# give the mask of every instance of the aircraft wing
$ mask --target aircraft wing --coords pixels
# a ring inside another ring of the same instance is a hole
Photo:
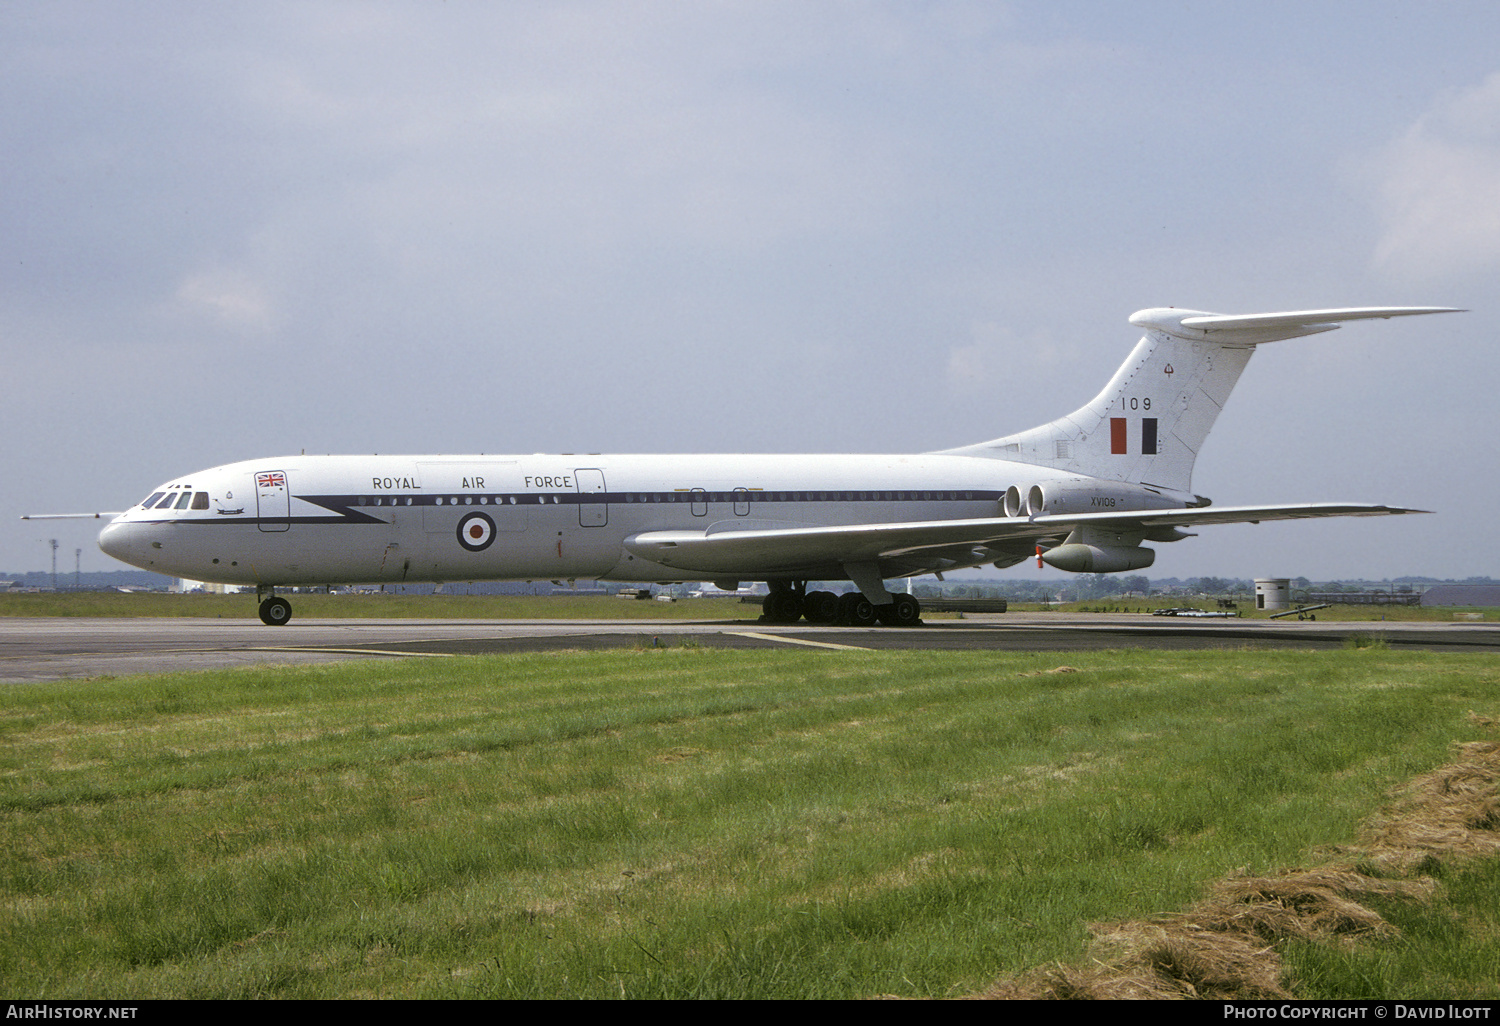
[[[1074,528],[1088,527],[1121,532],[1148,532],[1153,529],[1337,516],[1378,516],[1428,512],[1420,510],[1369,504],[1326,503],[1314,504],[1177,509],[1010,518],[995,518],[834,526],[771,525],[722,521],[703,531],[666,530],[640,533],[625,539],[626,548],[635,556],[694,573],[746,576],[873,561],[910,559],[920,564],[923,554],[965,546],[979,548],[1063,540]],[[980,554],[971,564],[988,561]]]
[[[1379,516],[1428,513],[1432,511],[1368,504],[1328,503],[1311,503],[1270,506],[1235,506],[1156,510],[1035,518],[1034,522],[1066,521],[1083,525],[1127,530],[1136,524],[1146,528],[1161,527],[1196,526],[1231,523],[1245,523],[1338,516]]]

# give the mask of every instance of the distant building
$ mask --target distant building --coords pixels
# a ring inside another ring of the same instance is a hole
[[[1436,585],[1429,588],[1422,594],[1420,604],[1424,606],[1487,606],[1500,607],[1500,585]]]
[[[1261,578],[1255,580],[1256,609],[1278,610],[1289,609],[1290,587],[1291,583],[1290,579],[1276,578]]]
[[[1309,592],[1306,597],[1309,602],[1355,605],[1406,605],[1415,606],[1420,604],[1420,596],[1408,588],[1394,592],[1381,590],[1323,592],[1315,591]]]

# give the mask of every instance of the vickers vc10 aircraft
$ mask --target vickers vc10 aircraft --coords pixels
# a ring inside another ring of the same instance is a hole
[[[255,586],[265,624],[284,625],[292,607],[277,590],[301,585],[583,578],[656,583],[708,580],[729,591],[745,580],[766,582],[765,620],[779,622],[915,625],[921,613],[916,598],[888,592],[883,581],[989,564],[1003,569],[1030,557],[1071,572],[1119,572],[1151,567],[1155,551],[1142,543],[1178,542],[1194,526],[1314,517],[1387,515],[1422,512],[1377,504],[1321,504],[1215,507],[1189,489],[1195,459],[1256,345],[1331,330],[1346,321],[1456,311],[1433,307],[1381,307],[1232,315],[1168,308],[1141,310],[1129,319],[1146,333],[1102,391],[1085,406],[1048,424],[974,445],[917,455],[776,455],[286,456],[229,464],[179,477],[156,488],[137,506],[114,517],[98,539],[105,553],[141,568],[190,579]],[[807,591],[808,581],[853,581],[857,594]]]

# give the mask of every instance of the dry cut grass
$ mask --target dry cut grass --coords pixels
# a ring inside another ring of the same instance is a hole
[[[1270,876],[1237,876],[1216,883],[1204,901],[1181,913],[1118,923],[1090,924],[1092,939],[1086,965],[1053,965],[997,982],[975,997],[987,999],[1165,999],[1264,1000],[1296,997],[1283,983],[1278,943],[1289,940],[1346,945],[1398,937],[1398,929],[1362,901],[1374,896],[1427,902],[1437,889],[1433,879],[1413,875],[1438,864],[1455,865],[1500,854],[1500,743],[1484,740],[1456,744],[1456,760],[1407,784],[1387,810],[1370,819],[1358,843],[1331,851],[1329,865]],[[1494,729],[1497,721],[1471,714],[1475,726]],[[1358,865],[1382,876],[1356,871]]]

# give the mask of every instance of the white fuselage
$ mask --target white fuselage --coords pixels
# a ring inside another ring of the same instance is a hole
[[[771,582],[783,618],[799,616],[808,580],[853,580],[865,600],[888,609],[896,623],[916,617],[909,603],[896,610],[883,580],[991,563],[1008,567],[1034,552],[1059,570],[1117,573],[1151,566],[1155,553],[1141,543],[1177,541],[1189,526],[1325,516],[1390,515],[1416,511],[1368,504],[1305,504],[1219,508],[1189,492],[1193,464],[1255,345],[1332,330],[1342,322],[1453,311],[1432,307],[1367,307],[1230,316],[1163,307],[1139,311],[1130,320],[1147,332],[1093,401],[1045,425],[958,449],[915,455],[764,455],[298,456],[248,461],[215,467],[169,483],[104,528],[99,546],[115,558],[166,575],[256,587],[263,594],[291,585],[587,578],[664,583],[688,580]],[[261,604],[266,623],[285,623],[291,609],[273,596]]]
[[[955,520],[1000,517],[1005,491],[1012,486],[1094,494],[1095,504],[1132,486],[996,459],[932,455],[752,455],[298,456],[249,461],[212,468],[164,485],[142,504],[117,517],[100,535],[100,548],[123,561],[164,574],[230,584],[282,585],[589,578],[654,582],[734,578],[748,580],[845,577],[839,564],[813,560],[804,566],[721,565],[697,574],[692,567],[663,565],[631,550],[631,538],[644,532],[755,529]],[[1020,557],[963,546],[910,564],[883,566],[886,577]],[[1151,505],[1176,505],[1164,496]]]

